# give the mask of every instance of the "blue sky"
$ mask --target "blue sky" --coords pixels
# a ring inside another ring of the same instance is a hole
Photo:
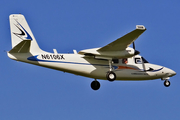
[[[139,0],[134,1],[132,0],[103,0],[72,0],[60,1],[52,0],[48,1],[40,0],[8,0],[4,1],[0,1],[0,58],[0,120],[70,120],[74,119],[79,120],[133,120],[163,120],[180,120],[180,112],[180,94],[179,59],[180,61],[179,52],[180,39],[179,34],[180,18],[179,14],[180,8],[180,1],[174,0],[153,0],[149,1]],[[20,13],[25,16],[36,39],[40,47],[45,51],[53,52],[54,47],[59,52],[65,53],[70,52],[74,49],[78,51],[85,49],[99,47],[103,46],[113,41],[127,33],[135,29],[135,25],[144,25],[147,29],[136,41],[136,47],[147,60],[152,63],[162,65],[170,68],[176,71],[178,74],[170,79],[172,85],[168,88],[165,88],[162,80],[142,81],[133,82],[131,81],[116,81],[112,82],[100,80],[101,87],[98,91],[94,91],[89,87],[93,79],[53,70],[20,62],[14,61],[8,58],[5,51],[11,50],[9,19],[9,14]]]

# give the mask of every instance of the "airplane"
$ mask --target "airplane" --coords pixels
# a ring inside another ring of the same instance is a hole
[[[88,49],[82,50],[78,52],[74,49],[72,54],[66,54],[58,53],[56,49],[53,49],[53,53],[47,52],[42,50],[37,43],[35,38],[25,18],[22,14],[11,14],[9,17],[10,22],[12,49],[7,52],[8,57],[14,60],[32,64],[53,69],[78,75],[88,77],[94,79],[90,85],[93,90],[98,90],[100,87],[100,83],[97,79],[113,81],[115,80],[134,81],[148,80],[159,79],[164,80],[164,86],[169,88],[170,84],[169,78],[177,74],[176,72],[166,67],[149,63],[146,59],[139,55],[141,53],[136,50],[134,42],[146,29],[143,25],[136,25],[136,29],[123,36],[103,47],[98,48]],[[133,43],[133,48],[129,47]]]

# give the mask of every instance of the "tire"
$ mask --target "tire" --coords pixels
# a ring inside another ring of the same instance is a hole
[[[111,81],[111,82],[115,80],[116,78],[116,74],[114,72],[110,71],[109,71],[106,76],[107,80]]]
[[[170,85],[170,81],[164,81],[164,85],[165,87],[169,87]]]
[[[94,90],[98,90],[100,87],[100,83],[99,82],[95,80],[96,81],[92,81],[91,86],[92,89]]]

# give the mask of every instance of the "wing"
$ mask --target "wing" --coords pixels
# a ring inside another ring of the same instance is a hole
[[[87,56],[97,56],[95,57],[99,56],[103,57],[118,58],[131,57],[135,55],[136,55],[136,51],[132,48],[129,47],[129,45],[137,39],[146,29],[145,27],[141,25],[137,25],[135,30],[127,34],[111,43],[101,48],[88,49],[80,51],[78,54],[81,54]]]
[[[135,30],[129,33],[118,39],[103,47],[97,50],[100,52],[105,51],[120,51],[124,50],[138,38],[146,29],[143,25],[137,25]]]

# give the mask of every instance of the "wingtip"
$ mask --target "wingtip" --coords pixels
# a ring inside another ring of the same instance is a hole
[[[141,25],[136,25],[136,29],[142,30],[146,30],[145,26]]]

